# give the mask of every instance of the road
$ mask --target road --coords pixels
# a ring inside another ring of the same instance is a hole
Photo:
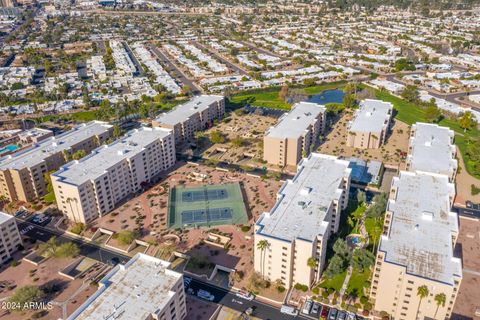
[[[284,58],[283,57],[277,54],[262,48],[255,45],[251,43],[245,41],[241,41],[241,43],[258,52],[268,55],[280,58]]]
[[[196,41],[192,41],[196,46],[206,51],[211,55],[224,64],[230,69],[242,75],[248,75],[247,71],[234,64],[223,57],[217,53],[215,51],[211,50],[202,44]]]
[[[169,58],[155,46],[153,45],[148,45],[151,50],[157,57],[163,65],[167,65],[168,66],[167,71],[171,71],[172,70],[176,72],[176,77],[183,85],[187,85],[193,90],[193,94],[196,95],[201,93],[201,89],[191,80],[187,78],[183,72],[172,62],[171,62]]]
[[[193,278],[188,287],[193,289],[195,293],[200,289],[206,290],[215,296],[214,302],[218,304],[224,305],[240,312],[243,312],[252,306],[254,310],[253,316],[266,320],[280,320],[303,319],[315,319],[300,314],[296,317],[287,315],[280,312],[279,309],[258,300],[249,301],[242,298],[237,297],[234,293],[230,292],[225,289],[194,279]]]
[[[124,47],[126,50],[133,63],[135,64],[138,74],[136,75],[144,75],[145,72],[142,67],[140,62],[139,62],[137,58],[134,54],[128,43],[124,42]]]
[[[254,316],[264,319],[277,320],[282,320],[301,319],[310,320],[315,318],[300,315],[295,317],[282,314],[278,308],[267,304],[257,300],[249,301],[238,297],[234,294],[223,288],[215,286],[198,279],[192,279],[189,286],[196,292],[200,289],[206,290],[215,296],[215,303],[224,305],[240,312],[244,312],[248,307],[253,307],[255,311]],[[42,227],[36,224],[19,219],[16,220],[20,231],[31,225],[31,229],[22,235],[44,242],[48,241],[51,237],[56,236],[60,243],[69,242],[75,243],[79,246],[80,254],[104,263],[111,263],[113,259],[125,263],[131,258],[126,255],[100,247],[98,245],[68,236],[56,231]]]

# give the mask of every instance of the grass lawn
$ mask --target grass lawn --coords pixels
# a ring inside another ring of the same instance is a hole
[[[366,270],[362,273],[357,270],[358,269],[353,269],[346,291],[347,294],[355,293],[354,294],[359,297],[364,295],[363,293],[363,289],[368,286],[369,283],[367,281],[369,280],[371,272],[370,270]]]
[[[228,102],[233,105],[243,106],[247,102],[255,106],[287,110],[290,110],[291,105],[279,98],[280,87],[270,88],[256,90],[246,91],[233,95]],[[344,81],[337,82],[327,83],[308,87],[292,87],[289,89],[299,94],[311,95],[318,94],[326,90],[342,88],[347,83]]]
[[[43,199],[44,199],[44,200],[47,204],[51,204],[56,202],[56,200],[54,192],[53,191],[51,192],[46,194]]]
[[[327,279],[323,281],[319,284],[319,287],[327,289],[329,288],[333,288],[337,292],[341,290],[344,281],[346,276],[347,271],[345,271],[341,273],[330,279]]]
[[[416,104],[406,101],[387,92],[376,89],[374,89],[376,98],[384,101],[391,102],[397,112],[395,118],[409,125],[411,125],[417,122],[427,122],[425,116],[425,111],[417,106]],[[480,139],[480,130],[476,129],[465,131],[462,129],[456,121],[444,118],[439,123],[439,125],[448,127],[455,132],[455,143],[459,148],[465,163],[467,170],[470,175],[480,179],[480,175],[474,173],[473,167],[474,163],[469,158],[466,153],[466,146],[465,141],[467,138]]]
[[[280,99],[279,96],[280,88],[279,90],[246,94],[242,93],[238,95],[235,95],[230,98],[230,103],[235,104],[240,104],[242,105],[248,102],[249,103],[256,106],[271,108],[279,109],[290,110],[291,105]]]

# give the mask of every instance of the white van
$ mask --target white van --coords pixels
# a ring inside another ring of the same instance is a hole
[[[294,316],[296,316],[298,315],[298,311],[293,307],[286,305],[282,305],[280,312],[286,314]]]

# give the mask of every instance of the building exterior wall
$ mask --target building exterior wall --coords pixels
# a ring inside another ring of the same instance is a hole
[[[75,222],[87,223],[112,211],[116,206],[120,202],[131,194],[140,190],[143,183],[147,183],[164,171],[171,167],[175,164],[175,152],[173,135],[171,133],[163,139],[158,139],[144,147],[142,151],[127,158],[121,160],[112,166],[105,169],[105,172],[93,180],[89,180],[79,185],[73,185],[56,178],[54,173],[52,176],[52,183],[56,197],[59,209],[71,220]]]
[[[106,131],[98,135],[91,136],[83,140],[63,151],[50,154],[41,161],[30,167],[25,167],[18,170],[12,169],[0,170],[0,195],[4,195],[11,201],[22,201],[29,202],[43,196],[47,193],[47,186],[44,175],[51,171],[56,170],[67,162],[72,154],[80,150],[84,150],[87,154],[97,147],[105,142],[111,135],[112,130],[104,130]]]
[[[0,263],[3,263],[10,259],[13,253],[17,251],[19,246],[22,245],[21,237],[14,217],[0,211],[0,214],[2,221],[0,224]]]
[[[281,166],[296,166],[302,158],[308,156],[311,151],[311,146],[315,144],[317,138],[324,132],[325,128],[326,115],[322,112],[308,127],[302,135],[297,137],[279,137],[269,136],[267,133],[264,137],[264,144],[263,159],[268,163]]]
[[[217,119],[222,119],[225,112],[225,100],[221,99],[210,104],[207,109],[201,111],[197,111],[187,118],[182,120],[175,124],[164,123],[156,119],[152,121],[153,127],[159,127],[174,130],[175,142],[177,145],[193,139],[195,131],[201,131],[206,129],[208,125]]]
[[[456,278],[453,286],[413,275],[407,273],[405,267],[385,262],[385,253],[379,252],[376,258],[375,268],[372,280],[371,296],[375,303],[373,308],[378,311],[384,311],[391,315],[393,319],[403,320],[428,318],[440,320],[449,319],[457,296],[459,287],[461,282],[461,278]],[[421,301],[417,293],[417,289],[424,285],[428,287],[429,295]],[[438,306],[434,299],[435,295],[444,293],[446,297],[446,301],[445,306]]]

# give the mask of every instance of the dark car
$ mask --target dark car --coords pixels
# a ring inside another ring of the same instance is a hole
[[[340,320],[345,320],[347,315],[345,311],[341,310],[338,312],[337,319]]]
[[[328,318],[329,310],[330,312],[330,307],[326,306],[323,306],[322,310],[320,314],[320,319],[326,320]]]
[[[116,265],[120,263],[120,261],[118,257],[113,257],[110,261],[112,265]]]
[[[328,320],[336,320],[337,316],[338,310],[334,308],[333,308],[331,309],[330,310],[330,311],[328,315]]]

